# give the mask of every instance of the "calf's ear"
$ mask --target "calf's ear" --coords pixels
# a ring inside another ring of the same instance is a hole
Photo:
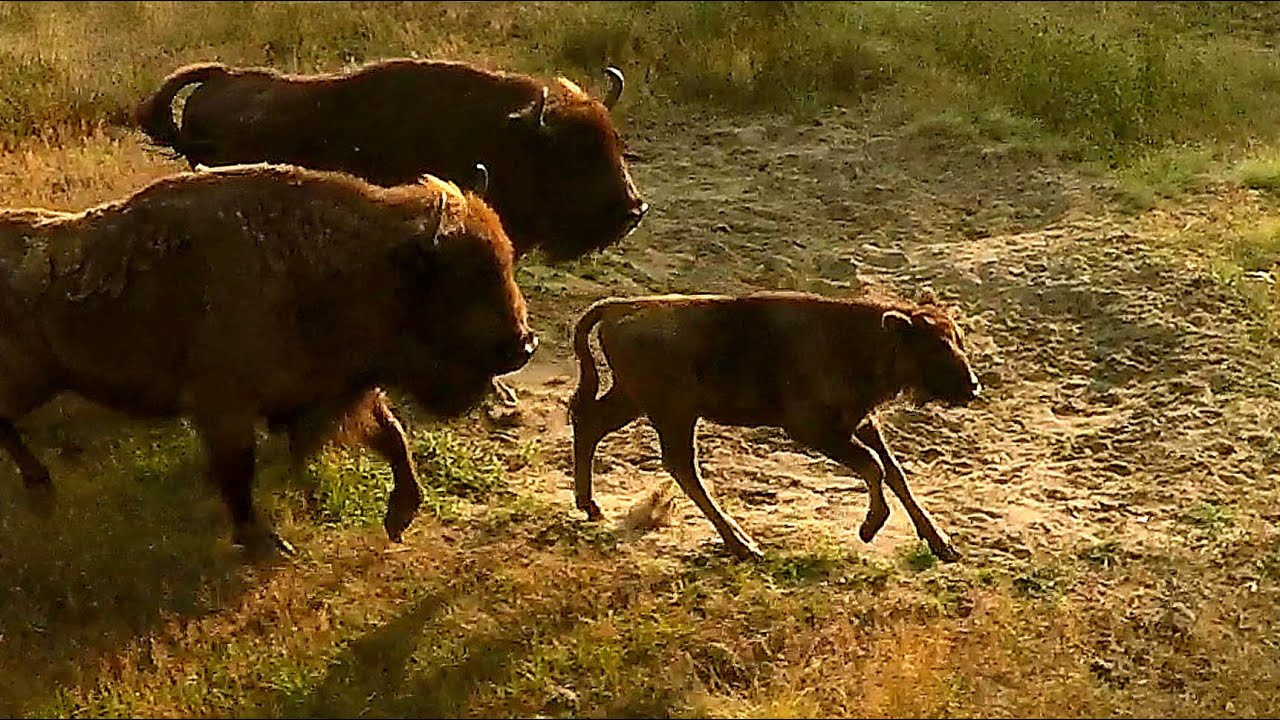
[[[894,310],[887,310],[882,314],[881,319],[882,329],[889,331],[899,331],[904,330],[910,327],[912,323],[911,318],[904,313]]]

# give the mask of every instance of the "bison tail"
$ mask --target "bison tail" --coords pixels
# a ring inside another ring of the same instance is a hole
[[[210,79],[227,75],[231,71],[222,63],[202,63],[182,67],[166,77],[159,89],[151,96],[138,105],[135,112],[135,121],[157,146],[169,147],[181,153],[182,142],[180,129],[173,119],[172,104],[177,94],[188,85],[204,82]]]
[[[606,309],[613,301],[606,299],[594,303],[581,317],[576,325],[574,339],[574,352],[579,364],[579,383],[571,402],[571,412],[582,404],[594,400],[599,388],[599,376],[589,344],[590,333],[602,318]]]

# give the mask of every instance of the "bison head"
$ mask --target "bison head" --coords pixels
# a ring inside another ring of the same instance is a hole
[[[881,320],[883,328],[896,336],[898,343],[898,368],[903,377],[904,385],[911,389],[919,402],[940,401],[952,406],[965,404],[977,398],[982,387],[969,363],[963,345],[963,335],[959,327],[942,311],[930,305],[914,310],[909,314],[896,310],[885,310]]]
[[[620,241],[638,225],[649,208],[631,178],[623,152],[622,142],[610,115],[610,108],[619,100],[623,87],[623,74],[614,67],[605,71],[612,85],[603,100],[594,99],[569,80],[558,78],[554,93],[544,86],[539,97],[523,108],[508,115],[508,122],[517,147],[513,155],[522,159],[522,168],[512,170],[501,182],[509,188],[519,184],[534,191],[523,203],[507,202],[500,210],[509,227],[520,227],[529,237],[516,239],[522,248],[538,245],[552,262],[576,258]]]
[[[405,323],[411,347],[428,350],[429,361],[416,360],[417,367],[401,368],[402,383],[430,410],[451,415],[476,401],[494,376],[517,371],[529,361],[540,343],[528,323],[525,300],[515,281],[513,250],[496,213],[477,195],[430,178],[438,193],[435,211],[419,219],[420,237],[408,246],[398,261],[412,298]]]

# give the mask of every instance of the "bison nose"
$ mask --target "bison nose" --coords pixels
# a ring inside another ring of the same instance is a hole
[[[531,331],[527,331],[512,345],[507,345],[501,357],[497,374],[504,374],[517,371],[529,362],[539,346],[539,337]]]

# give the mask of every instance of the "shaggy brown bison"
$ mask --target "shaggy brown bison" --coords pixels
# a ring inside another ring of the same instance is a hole
[[[575,505],[596,520],[602,513],[592,498],[592,461],[600,439],[645,414],[659,434],[664,466],[715,527],[733,554],[747,559],[762,556],[755,543],[707,493],[695,461],[695,427],[700,417],[727,425],[780,427],[794,440],[846,466],[866,480],[871,504],[859,535],[869,543],[890,514],[882,491],[882,480],[896,493],[922,538],[940,560],[953,562],[960,556],[909,492],[903,470],[885,443],[871,414],[879,406],[906,392],[922,403],[933,400],[962,405],[978,396],[980,386],[965,355],[961,331],[942,309],[932,304],[916,305],[886,297],[834,299],[802,293],[778,292],[742,296],[678,295],[603,300],[590,307],[578,322],[574,339],[581,377],[570,407],[574,431]],[[598,323],[600,344],[614,379],[609,390],[598,399],[599,376],[587,340]]]
[[[564,77],[545,82],[526,75],[485,70],[462,62],[391,58],[344,72],[315,75],[289,75],[267,68],[238,68],[210,62],[177,68],[136,110],[136,121],[153,142],[185,157],[192,167],[266,161],[347,172],[384,186],[412,182],[425,173],[464,182],[478,161],[493,173],[493,185],[486,198],[502,219],[518,257],[539,246],[552,261],[571,259],[619,241],[639,224],[648,207],[632,182],[610,111],[622,93],[624,76],[615,68],[606,69],[612,87],[601,102]],[[181,126],[174,121],[172,105],[180,89],[198,83],[184,103]]]
[[[77,213],[23,210],[0,211],[0,439],[30,489],[51,491],[48,471],[21,440],[14,423],[59,392],[68,391],[117,410],[140,416],[187,416],[203,437],[211,480],[219,487],[234,524],[234,540],[255,550],[289,547],[256,512],[252,499],[256,420],[287,431],[296,461],[310,453],[343,418],[373,417],[384,455],[409,457],[396,419],[356,413],[353,406],[377,404],[377,385],[400,388],[441,417],[459,415],[479,400],[495,375],[515,371],[527,362],[537,345],[513,273],[513,251],[496,214],[480,198],[430,176],[415,184],[385,189],[343,174],[257,164],[162,178],[128,197]],[[400,465],[385,523],[394,539],[409,524],[421,500],[412,466]]]

